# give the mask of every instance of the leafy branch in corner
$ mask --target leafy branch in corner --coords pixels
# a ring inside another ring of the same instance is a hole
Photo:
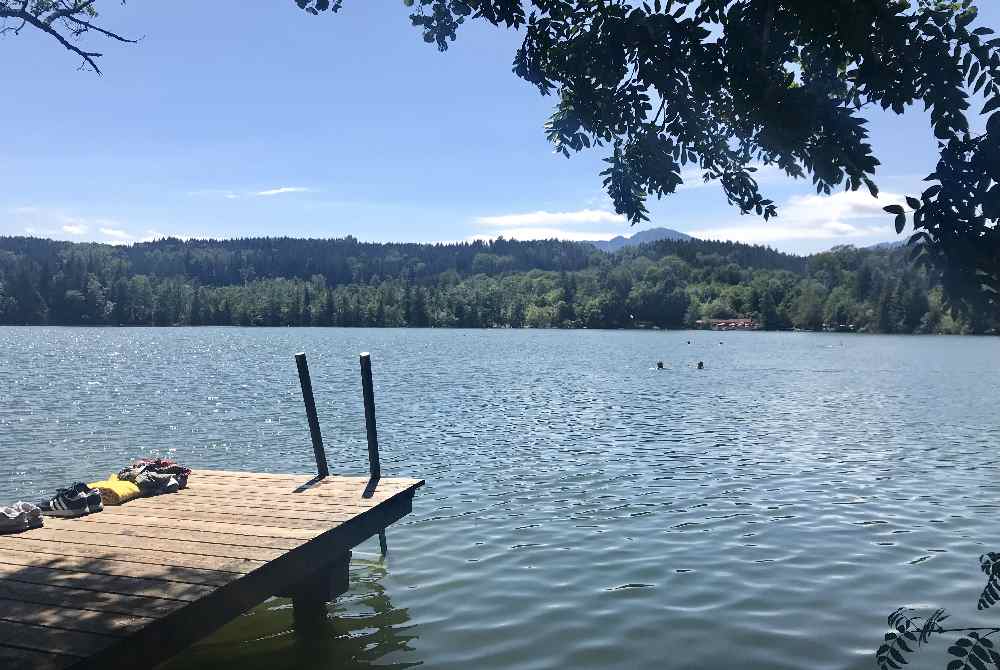
[[[90,69],[100,75],[101,71],[96,61],[103,53],[85,50],[75,42],[91,31],[113,40],[125,43],[135,43],[139,40],[130,39],[97,24],[98,13],[94,5],[96,0],[0,0],[0,35],[20,35],[25,28],[33,29],[50,36],[66,49],[82,58],[81,69]]]
[[[928,617],[920,616],[914,609],[898,608],[889,615],[887,621],[891,630],[885,634],[883,643],[876,652],[876,662],[880,670],[898,670],[908,663],[907,656],[929,642],[932,636],[955,633],[964,634],[947,649],[949,655],[953,657],[946,666],[946,670],[986,670],[991,667],[1000,670],[1000,654],[994,641],[990,637],[1000,633],[1000,627],[974,627],[945,628],[941,624],[950,617],[943,609],[936,609]],[[1000,553],[991,552],[980,557],[981,568],[987,576],[987,583],[978,601],[978,609],[985,610],[1000,601]]]

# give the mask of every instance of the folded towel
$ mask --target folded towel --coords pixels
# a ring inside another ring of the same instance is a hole
[[[89,484],[91,488],[98,489],[101,493],[102,502],[104,505],[117,506],[134,499],[140,497],[140,488],[133,482],[118,479],[117,475],[111,474],[107,479]]]

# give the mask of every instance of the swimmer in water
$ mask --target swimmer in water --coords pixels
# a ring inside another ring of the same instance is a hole
[[[663,361],[658,361],[657,364],[657,369],[664,369],[664,365]]]
[[[700,360],[697,364],[697,369],[700,369],[698,370],[704,369],[704,363],[701,361]]]

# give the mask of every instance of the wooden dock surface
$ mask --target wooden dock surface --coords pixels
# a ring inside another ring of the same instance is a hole
[[[0,535],[0,669],[151,668],[270,596],[325,577],[331,565],[349,555],[350,549],[409,513],[414,492],[424,482],[416,479],[381,478],[371,497],[363,497],[368,477],[326,477],[198,470],[191,474],[188,488],[177,493],[138,499],[102,512],[74,519],[45,518],[45,527],[14,535]]]

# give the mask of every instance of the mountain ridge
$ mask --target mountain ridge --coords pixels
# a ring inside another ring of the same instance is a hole
[[[673,229],[662,227],[657,227],[637,232],[630,236],[617,236],[609,240],[586,241],[586,243],[608,253],[613,253],[626,247],[663,240],[691,240],[695,238],[685,233]]]

